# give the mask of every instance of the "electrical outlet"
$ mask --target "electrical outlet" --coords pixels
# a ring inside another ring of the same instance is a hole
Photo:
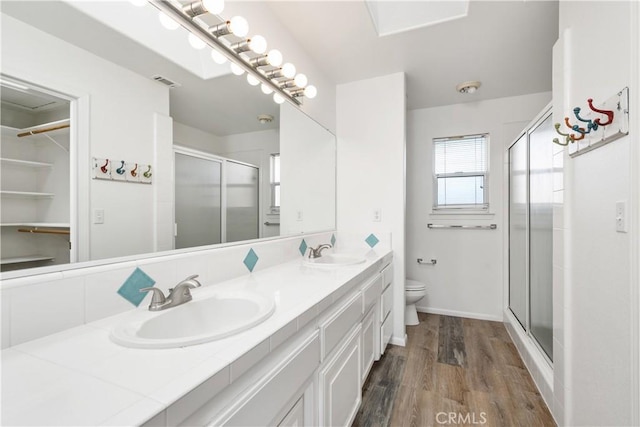
[[[616,202],[616,232],[627,233],[627,223],[626,200],[624,201],[620,201]]]
[[[381,222],[381,211],[380,209],[376,209],[373,211],[372,220],[372,221],[377,222]]]
[[[93,212],[93,223],[96,224],[103,224],[104,222],[104,209],[94,209]]]
[[[303,221],[303,211],[297,211],[297,221]]]

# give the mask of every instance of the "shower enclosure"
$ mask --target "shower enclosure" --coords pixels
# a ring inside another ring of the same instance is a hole
[[[552,141],[555,133],[553,129],[551,111],[547,110],[531,127],[525,130],[522,134],[509,148],[509,308],[527,333],[531,336],[549,360],[553,361],[552,275],[553,245],[552,237],[553,229],[553,150]]]
[[[175,148],[175,249],[254,239],[259,238],[259,167],[240,162],[190,150]]]

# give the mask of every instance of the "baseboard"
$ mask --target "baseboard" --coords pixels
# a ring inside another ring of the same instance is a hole
[[[390,340],[390,343],[394,345],[405,347],[406,345],[407,337],[406,333],[403,338],[399,338],[394,335],[393,334]]]
[[[482,313],[466,312],[453,310],[440,309],[429,307],[416,307],[417,311],[424,313],[444,315],[458,317],[473,318],[471,319],[485,320],[503,322],[502,316],[495,316],[489,315]]]

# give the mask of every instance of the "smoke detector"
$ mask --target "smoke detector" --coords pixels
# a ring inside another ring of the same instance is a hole
[[[461,93],[466,94],[471,94],[475,92],[481,86],[481,82],[477,81],[469,81],[467,82],[461,83],[456,86],[456,90]]]
[[[264,114],[262,114],[257,116],[257,120],[262,124],[266,124],[272,122],[274,118],[272,115]]]

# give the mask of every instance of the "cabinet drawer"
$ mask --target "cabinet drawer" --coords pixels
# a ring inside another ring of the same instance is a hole
[[[393,269],[393,264],[389,264],[385,269],[383,269],[381,273],[383,277],[383,289],[390,285],[392,283],[393,279],[394,270]]]
[[[362,293],[358,292],[350,298],[332,315],[324,322],[320,324],[320,330],[322,346],[322,350],[323,358],[327,356],[342,339],[353,326],[358,323],[362,315]]]
[[[379,274],[368,283],[364,287],[362,291],[363,293],[363,312],[366,313],[376,302],[380,295],[382,291],[382,287],[383,279],[381,274]]]
[[[385,290],[382,295],[381,302],[381,318],[383,322],[388,315],[392,311],[393,302],[393,286],[388,286]]]

